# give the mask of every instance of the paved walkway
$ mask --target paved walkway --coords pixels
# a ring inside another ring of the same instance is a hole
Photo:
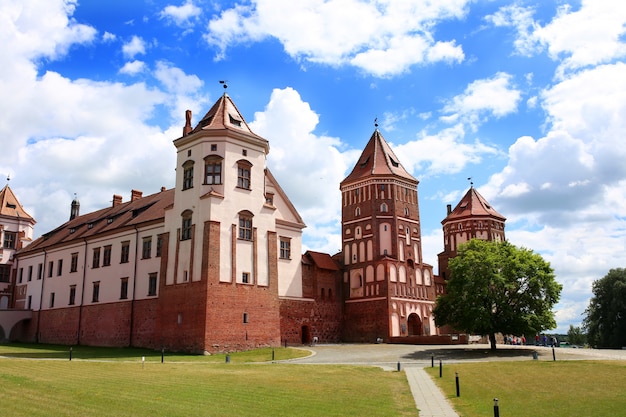
[[[454,410],[449,402],[445,397],[441,391],[422,367],[406,367],[404,370],[412,393],[416,402],[416,406],[419,410],[419,417],[458,417],[458,415]]]

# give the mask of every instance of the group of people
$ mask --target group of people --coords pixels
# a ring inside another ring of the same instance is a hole
[[[521,336],[521,337],[509,335],[504,337],[504,340],[505,344],[514,345],[526,345],[526,339],[524,335]]]
[[[544,334],[542,335],[536,334],[535,339],[535,346],[558,347],[559,343],[557,338],[553,336],[549,337]],[[504,343],[510,345],[526,345],[527,340],[523,334],[521,337],[510,335],[506,335],[504,338]]]

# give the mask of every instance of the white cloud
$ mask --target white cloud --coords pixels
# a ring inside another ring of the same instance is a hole
[[[187,0],[183,5],[179,6],[168,5],[161,11],[159,15],[161,19],[165,19],[171,21],[178,26],[183,27],[189,24],[189,21],[198,16],[202,13],[202,9],[194,4],[192,0]]]
[[[133,36],[130,41],[129,41],[122,46],[122,51],[125,57],[131,59],[138,55],[145,55],[146,51],[146,43],[141,37],[137,36]]]
[[[434,40],[434,28],[440,21],[463,18],[468,0],[451,0],[435,2],[424,0],[409,2],[400,2],[393,0],[370,1],[342,0],[285,2],[276,0],[257,0],[247,4],[239,4],[222,12],[218,17],[210,20],[205,38],[209,44],[218,47],[217,59],[223,58],[227,48],[237,44],[258,41],[270,37],[278,39],[292,58],[310,62],[336,66],[350,64],[378,77],[384,77],[405,72],[414,64],[437,62],[461,62],[464,58],[463,49],[452,40]]]
[[[521,99],[521,91],[512,86],[512,77],[510,74],[499,72],[491,78],[478,80],[471,83],[466,89],[463,94],[457,96],[452,99],[445,105],[443,110],[447,115],[448,120],[458,120],[459,117],[466,122],[472,129],[476,129],[478,124],[483,122],[482,117],[492,116],[498,118],[505,116],[516,111],[518,104]]]
[[[136,74],[144,72],[146,70],[146,66],[145,62],[138,60],[133,60],[135,61],[126,62],[123,67],[119,70],[120,73],[130,75],[136,75]]]
[[[293,88],[274,89],[267,105],[263,112],[255,112],[254,121],[250,123],[251,130],[271,141],[271,149],[268,159],[268,166],[286,193],[298,209],[306,224],[306,244],[316,250],[326,250],[333,253],[341,248],[340,222],[341,216],[339,184],[345,177],[347,169],[351,168],[361,151],[342,151],[343,145],[339,139],[326,136],[319,136],[313,133],[319,121],[319,117]]]

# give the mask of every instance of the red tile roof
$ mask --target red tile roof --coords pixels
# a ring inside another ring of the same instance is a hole
[[[308,259],[309,260],[321,269],[324,269],[336,271],[340,269],[339,267],[329,254],[311,251],[307,251],[303,256],[303,261],[308,264]]]
[[[499,213],[486,201],[484,197],[480,195],[474,187],[471,187],[457,205],[445,219],[442,222],[474,216],[487,216],[496,218],[503,221],[507,219]]]
[[[20,203],[11,189],[7,184],[0,192],[0,215],[10,217],[18,218],[32,222],[34,225],[35,220],[26,212]]]

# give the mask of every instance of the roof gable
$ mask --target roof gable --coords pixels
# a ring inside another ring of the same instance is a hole
[[[26,212],[13,192],[7,184],[0,192],[0,215],[8,217],[18,218],[24,220],[28,220],[34,224],[35,220]]]
[[[470,187],[470,188],[457,205],[448,215],[443,222],[469,217],[482,216],[492,217],[502,221],[506,220],[506,218],[495,210],[487,201],[474,187]]]

